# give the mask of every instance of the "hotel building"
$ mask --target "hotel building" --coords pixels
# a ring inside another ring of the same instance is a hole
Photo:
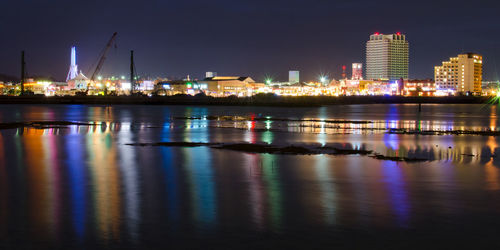
[[[456,57],[453,57],[448,61],[443,62],[441,66],[435,66],[435,79],[436,87],[441,90],[452,90],[459,93],[470,93],[476,95],[480,95],[482,91],[482,55],[471,53],[461,54]]]
[[[366,78],[370,80],[397,80],[401,78],[408,79],[409,53],[409,44],[404,34],[399,33],[387,35],[376,33],[372,35],[366,45]]]

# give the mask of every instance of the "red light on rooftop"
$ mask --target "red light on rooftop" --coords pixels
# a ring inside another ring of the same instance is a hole
[[[379,35],[379,32],[375,32],[375,35]]]
[[[401,33],[399,32],[395,33],[398,35],[401,35]]]

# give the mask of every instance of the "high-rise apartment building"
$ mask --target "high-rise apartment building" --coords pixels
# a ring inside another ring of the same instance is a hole
[[[461,54],[456,57],[452,57],[449,61],[444,61],[441,66],[435,66],[435,81],[437,89],[445,90],[445,89],[463,93],[470,93],[478,95],[481,94],[482,88],[482,56],[478,54],[470,53]]]
[[[354,80],[363,80],[363,76],[362,65],[361,63],[353,63],[352,66],[352,75],[351,79]]]
[[[397,80],[401,78],[408,79],[409,53],[409,44],[404,34],[399,33],[387,35],[376,33],[372,35],[366,45],[366,78],[370,80],[377,79]]]

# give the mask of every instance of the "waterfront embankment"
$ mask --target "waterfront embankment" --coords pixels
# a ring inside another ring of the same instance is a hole
[[[314,96],[292,97],[265,95],[258,95],[251,97],[220,97],[198,96],[179,95],[175,96],[75,96],[54,96],[50,97],[42,96],[0,96],[0,104],[72,104],[109,105],[126,104],[153,105],[216,105],[239,106],[283,106],[287,107],[337,105],[362,104],[389,104],[412,103],[435,104],[486,104],[491,102],[491,97],[485,97],[461,96],[439,97],[413,97],[391,96],[343,96],[339,97],[325,96]]]

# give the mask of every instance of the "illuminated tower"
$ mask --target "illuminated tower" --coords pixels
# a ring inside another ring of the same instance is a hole
[[[78,75],[78,67],[76,63],[76,47],[73,46],[71,49],[71,62],[69,70],[66,81],[68,81],[74,78]]]
[[[401,78],[408,79],[409,51],[409,45],[405,35],[398,32],[399,33],[387,35],[376,33],[370,36],[370,40],[366,43],[366,78],[370,80],[376,79],[387,80],[397,80]]]
[[[363,80],[362,64],[360,63],[353,63],[352,66],[352,80]]]

